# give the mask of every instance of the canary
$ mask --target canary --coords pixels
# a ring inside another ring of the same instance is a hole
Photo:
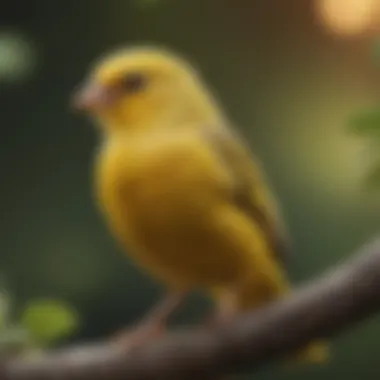
[[[136,329],[134,335],[138,342],[160,332],[169,317],[190,291],[199,290],[211,295],[216,304],[215,322],[223,323],[242,311],[263,306],[288,294],[291,289],[285,265],[289,245],[278,204],[268,185],[260,164],[228,119],[215,96],[209,91],[200,74],[187,60],[170,51],[154,47],[134,47],[110,54],[96,62],[89,75],[74,96],[75,106],[91,115],[101,132],[102,142],[95,160],[95,193],[101,210],[113,235],[136,262],[167,287],[167,297],[152,310]],[[305,348],[301,355],[305,361],[325,361],[328,347],[316,341]]]

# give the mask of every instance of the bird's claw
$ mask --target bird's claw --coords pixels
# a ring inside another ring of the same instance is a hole
[[[159,325],[142,325],[131,329],[125,330],[116,335],[117,336],[112,338],[112,343],[120,348],[124,351],[133,351],[159,338],[164,334],[165,330],[163,326]]]

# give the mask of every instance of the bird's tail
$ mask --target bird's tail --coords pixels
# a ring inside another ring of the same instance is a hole
[[[259,275],[255,275],[240,289],[238,299],[240,312],[255,309],[261,307],[282,297],[290,293],[290,287],[285,278],[275,277],[276,281],[270,281],[269,275],[265,279]],[[322,364],[327,362],[329,358],[329,346],[327,342],[317,340],[308,344],[303,348],[295,352],[290,353],[286,360],[286,367],[292,367],[304,364]]]

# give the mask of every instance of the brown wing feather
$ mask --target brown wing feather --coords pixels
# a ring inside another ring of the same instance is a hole
[[[228,169],[234,178],[236,185],[233,198],[239,208],[257,223],[262,230],[272,248],[277,259],[285,266],[289,259],[290,243],[280,215],[278,207],[267,185],[267,182],[257,160],[241,140],[237,134],[227,128],[219,129],[204,129],[202,133]]]

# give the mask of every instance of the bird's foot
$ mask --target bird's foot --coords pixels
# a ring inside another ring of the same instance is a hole
[[[165,327],[160,324],[144,324],[124,330],[123,330],[117,334],[112,338],[111,343],[122,349],[124,351],[134,351],[139,348],[142,347],[159,338],[163,335],[165,331]]]
[[[222,328],[230,323],[238,314],[235,294],[232,292],[225,292],[224,294],[219,296],[216,309],[206,320],[204,324],[205,328]]]
[[[112,343],[124,350],[130,351],[145,345],[161,337],[165,332],[168,318],[179,306],[183,300],[187,292],[171,292],[164,299],[151,310],[137,326],[123,330],[112,339]]]
[[[229,314],[219,313],[215,313],[207,317],[203,324],[203,327],[208,328],[214,328],[219,329],[217,328],[222,328],[230,323],[234,316],[235,315]]]

